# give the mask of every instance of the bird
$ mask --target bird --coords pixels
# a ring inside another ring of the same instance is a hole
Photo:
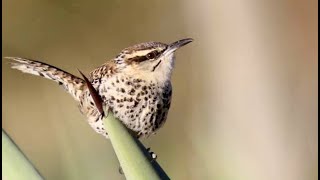
[[[172,95],[172,89],[171,78],[175,60],[175,53],[177,49],[193,41],[193,38],[185,38],[169,44],[154,41],[141,43],[133,45],[124,49],[114,58],[106,62],[89,73],[89,81],[103,101],[104,106],[132,132],[137,138],[148,137],[152,134],[154,134],[163,126],[166,121],[170,107]],[[77,102],[81,113],[86,116],[88,122],[95,131],[108,139],[108,132],[104,129],[103,116],[96,107],[85,80],[56,67],[40,61],[25,58],[15,57],[4,57],[10,60],[11,64],[11,68],[19,70],[26,73],[38,76],[54,81],[64,88]]]

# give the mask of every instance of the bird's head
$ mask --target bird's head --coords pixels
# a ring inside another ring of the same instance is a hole
[[[175,56],[174,55],[175,51],[181,47],[193,41],[194,40],[190,38],[186,38],[188,39],[183,39],[170,44],[166,44],[158,42],[149,42],[137,44],[127,48],[123,49],[119,55],[114,59],[117,66],[121,71],[130,75],[137,76],[143,76],[142,78],[147,79],[145,78],[155,79],[155,81],[163,81],[170,80],[172,69],[173,69]]]

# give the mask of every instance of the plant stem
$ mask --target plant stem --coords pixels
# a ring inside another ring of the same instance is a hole
[[[159,165],[154,161],[151,164],[151,158],[148,152],[141,142],[131,135],[128,130],[120,121],[115,118],[111,112],[104,114],[108,114],[107,118],[104,118],[104,125],[107,131],[115,152],[117,156],[123,171],[125,175],[128,180],[150,180],[169,179],[169,178]]]
[[[2,163],[3,177],[4,179],[13,180],[41,180],[43,179],[39,173],[36,169],[28,159],[18,147],[10,138],[3,129],[2,131]]]
[[[95,89],[90,82],[82,72],[78,70],[83,77],[88,87],[89,91],[98,110],[102,115],[107,115],[107,117],[104,116],[104,125],[119,161],[121,165],[123,171],[125,175],[128,180],[165,180],[170,179],[155,160],[151,164],[151,158],[149,153],[140,141],[132,136],[129,132],[127,128],[117,119],[113,116],[112,112],[110,112],[103,107],[103,102],[101,98]]]

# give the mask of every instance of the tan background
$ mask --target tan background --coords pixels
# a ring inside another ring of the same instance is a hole
[[[275,1],[262,1],[246,0],[232,1],[220,0],[208,1],[204,0],[194,1],[95,1],[3,0],[3,24],[2,34],[3,56],[19,56],[42,60],[78,75],[76,67],[87,73],[107,60],[113,58],[122,49],[133,44],[152,40],[169,43],[181,38],[192,37],[195,41],[177,52],[176,67],[172,79],[174,88],[173,102],[167,123],[158,135],[143,141],[159,155],[158,161],[173,179],[185,180],[189,179],[250,180],[317,180],[318,147],[317,138],[318,99],[317,22],[318,4],[317,0]],[[47,179],[68,179],[72,180],[97,179],[124,179],[118,172],[118,163],[110,143],[93,131],[86,123],[72,98],[53,82],[9,69],[4,59],[2,63],[3,101],[2,126],[33,162]]]

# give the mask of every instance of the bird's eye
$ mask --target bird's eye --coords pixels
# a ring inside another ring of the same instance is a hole
[[[152,59],[156,57],[156,53],[154,52],[150,52],[152,53],[148,53],[147,56],[148,59]]]

